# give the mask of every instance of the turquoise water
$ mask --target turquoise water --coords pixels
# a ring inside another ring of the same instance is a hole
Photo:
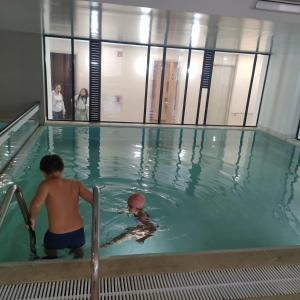
[[[101,250],[101,255],[105,256],[150,253],[196,252],[218,250],[291,246],[300,244],[300,194],[299,171],[300,155],[299,148],[259,131],[244,130],[153,128],[84,127],[51,126],[43,128],[38,139],[25,151],[18,156],[13,165],[1,178],[0,195],[1,199],[10,182],[17,182],[23,189],[28,203],[34,194],[37,185],[42,179],[38,169],[40,159],[43,155],[54,152],[60,154],[65,162],[65,176],[80,179],[90,188],[95,184],[103,186],[101,196],[101,241],[106,242],[129,226],[134,226],[134,221],[126,212],[126,199],[131,193],[139,191],[147,196],[146,210],[160,227],[155,235],[141,244],[131,240]],[[7,218],[0,231],[0,252],[0,261],[24,261],[29,259],[28,237],[15,201],[13,202]],[[80,205],[81,212],[84,218],[87,241],[86,248],[86,257],[90,252],[91,208],[83,200]],[[42,239],[47,227],[46,212],[43,208],[37,222],[38,252],[43,254]]]

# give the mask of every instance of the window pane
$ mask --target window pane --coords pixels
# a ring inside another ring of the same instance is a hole
[[[172,45],[189,46],[190,42],[191,42],[191,38],[193,19],[193,14],[191,13],[182,13],[170,12],[169,24],[168,31],[168,39],[167,41],[168,45]]]
[[[158,116],[160,96],[161,77],[162,67],[163,52],[163,48],[157,47],[151,47],[150,58],[149,70],[148,91],[147,100],[146,123],[158,123]]]
[[[209,125],[231,125],[242,126],[245,112],[253,66],[254,59],[254,55],[216,52],[214,62],[212,78],[210,91],[209,102],[206,124]]]
[[[46,61],[48,96],[48,118],[55,120],[73,120],[72,88],[72,66],[71,43],[71,39],[50,38],[46,38]]]
[[[248,113],[246,122],[246,126],[256,126],[256,122],[257,120],[260,102],[261,100],[263,87],[264,79],[266,75],[266,70],[269,57],[270,56],[264,55],[258,55],[256,65],[254,78],[252,87],[250,100],[248,109]]]
[[[142,8],[109,4],[103,4],[102,19],[102,38],[105,39],[119,41],[137,42],[140,43],[148,43],[149,36],[150,30],[150,15],[151,9]]]
[[[181,124],[184,93],[187,68],[188,50],[174,49],[168,49],[167,51],[165,67],[164,84],[163,98],[161,118],[161,123],[176,124]]]
[[[184,124],[195,124],[198,104],[200,84],[201,80],[204,51],[192,51],[190,64],[189,71],[189,78],[187,94],[185,112]]]
[[[162,44],[164,44],[165,37],[166,33],[167,23],[167,19],[166,12],[158,10],[152,10],[151,13],[152,13],[152,17],[151,36],[151,43]]]
[[[106,43],[102,43],[102,56],[101,89],[101,121],[124,122],[143,122],[144,105],[145,85],[147,65],[147,47],[141,46],[134,46]]]
[[[204,121],[206,105],[207,102],[208,90],[207,88],[203,88],[201,93],[200,106],[198,122],[198,125],[204,125]]]
[[[74,101],[75,113],[75,120],[82,121],[88,121],[89,117],[89,41],[82,41],[74,40],[74,53],[75,75],[75,97]]]

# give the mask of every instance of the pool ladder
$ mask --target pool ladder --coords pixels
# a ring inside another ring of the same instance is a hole
[[[36,247],[36,238],[35,231],[31,228],[31,224],[29,212],[25,201],[24,198],[21,188],[14,184],[14,185],[10,186],[7,191],[3,200],[2,204],[0,208],[0,229],[2,225],[13,197],[15,194],[20,209],[26,226],[28,227],[30,243],[30,247],[32,258],[35,259],[39,258],[37,254]]]
[[[99,275],[100,267],[100,258],[99,253],[100,235],[99,237],[100,229],[100,188],[94,185],[93,190],[92,219],[92,237],[91,260],[91,280],[90,299],[93,300],[99,299],[100,295],[100,273]],[[31,229],[31,224],[29,212],[21,188],[14,184],[8,188],[0,208],[0,229],[2,225],[12,200],[13,196],[15,195],[24,220],[26,226],[28,227],[30,240],[30,246],[31,254],[34,259],[38,259],[39,257],[36,250],[36,238],[35,231]]]

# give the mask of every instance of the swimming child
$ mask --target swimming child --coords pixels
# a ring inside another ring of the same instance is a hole
[[[85,243],[85,236],[83,226],[83,221],[79,211],[79,196],[91,204],[93,200],[93,195],[81,182],[63,177],[64,164],[61,158],[57,155],[45,155],[40,162],[40,168],[45,178],[40,184],[34,197],[30,204],[29,210],[31,218],[31,226],[34,231],[36,218],[44,202],[47,208],[49,228],[44,237],[44,243],[46,258],[57,258],[57,249],[69,249],[73,254],[75,259],[83,256],[83,251],[82,247]]]
[[[147,239],[152,236],[156,230],[156,226],[147,213],[143,210],[145,205],[146,199],[142,194],[137,193],[131,195],[128,199],[127,204],[128,202],[128,209],[129,213],[133,214],[134,217],[137,223],[137,227],[129,227],[122,233],[114,238],[110,241],[100,246],[103,248],[105,248],[111,245],[121,243],[132,238],[136,238],[136,242],[143,243]]]

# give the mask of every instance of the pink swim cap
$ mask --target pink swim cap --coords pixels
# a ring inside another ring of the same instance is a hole
[[[128,204],[133,208],[139,209],[143,209],[145,205],[146,200],[144,196],[142,194],[134,193],[136,194],[132,194],[128,199]]]

